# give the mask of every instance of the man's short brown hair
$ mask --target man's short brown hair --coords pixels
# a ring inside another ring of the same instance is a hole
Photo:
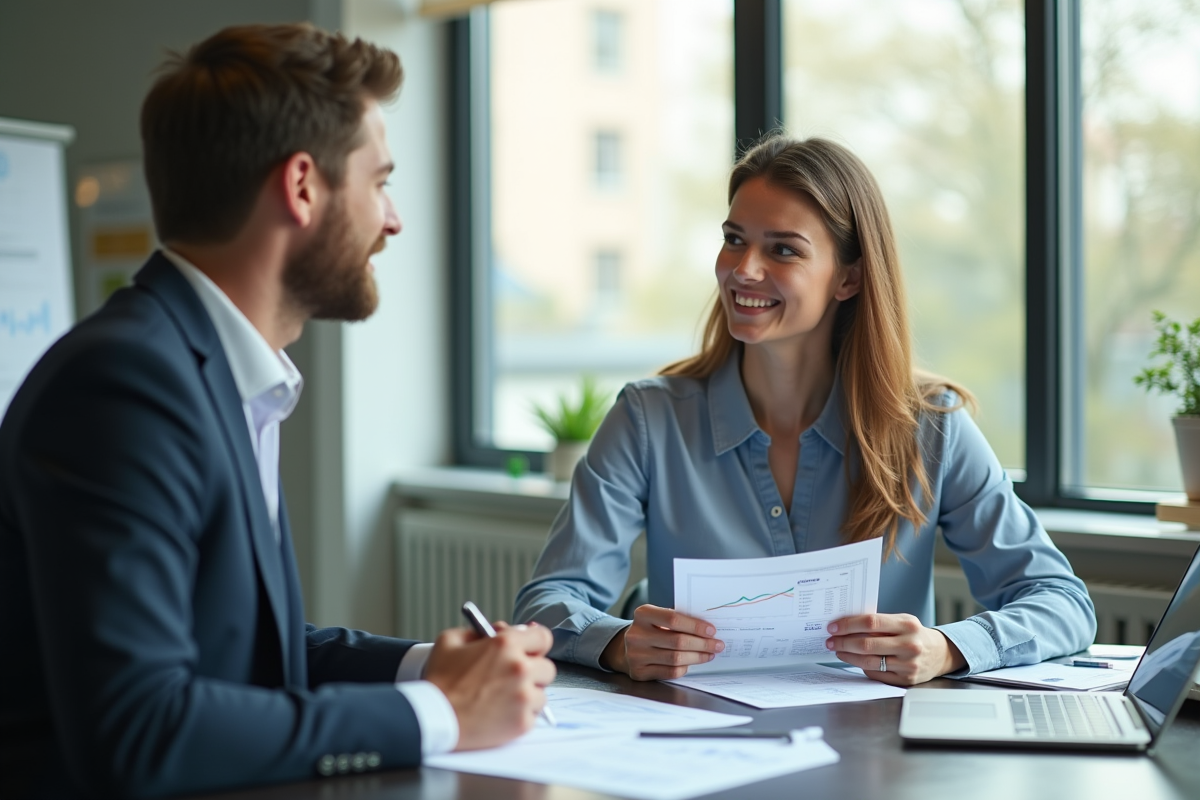
[[[304,24],[232,26],[191,47],[184,55],[172,54],[142,105],[141,122],[145,172],[160,240],[209,244],[230,241],[243,226],[270,171],[299,151],[311,154],[322,175],[334,188],[343,184],[347,155],[360,144],[362,114],[367,100],[387,101],[396,95],[402,80],[402,68],[394,52]]]

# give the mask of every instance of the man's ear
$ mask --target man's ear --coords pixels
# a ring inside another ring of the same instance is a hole
[[[862,287],[862,268],[861,257],[843,270],[841,282],[834,294],[835,299],[842,301],[848,300],[858,294]]]
[[[282,183],[282,196],[285,213],[289,220],[301,228],[307,228],[315,218],[315,210],[319,201],[323,200],[322,193],[326,187],[312,156],[305,152],[297,152],[287,159],[281,167],[278,180]]]

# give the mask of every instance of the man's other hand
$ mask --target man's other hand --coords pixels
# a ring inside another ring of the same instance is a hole
[[[544,688],[554,680],[556,668],[545,656],[552,644],[552,637],[548,629],[538,626],[507,626],[498,622],[496,638],[482,638],[465,629],[449,629],[439,635],[427,663],[424,678],[437,686],[445,695],[456,712],[459,726],[458,750],[475,750],[500,745],[530,730],[546,701]]]

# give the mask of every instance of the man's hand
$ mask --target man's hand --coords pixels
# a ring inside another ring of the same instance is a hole
[[[682,677],[687,672],[688,666],[708,662],[724,649],[724,642],[714,638],[716,631],[710,623],[669,609],[646,604],[635,609],[633,624],[613,637],[602,653],[601,662],[607,668],[626,673],[636,680],[656,680]]]
[[[863,669],[869,678],[897,686],[911,686],[965,667],[967,662],[956,646],[939,630],[924,627],[916,617],[908,614],[865,614],[842,618],[830,623],[827,629],[831,635],[825,645],[843,661]],[[880,671],[881,661],[886,657],[886,671]]]
[[[442,632],[437,639],[426,666],[424,677],[444,693],[457,715],[459,727],[458,750],[480,749],[503,744],[530,730],[546,700],[544,688],[554,680],[556,668],[545,656],[553,642],[548,628],[535,626],[508,626],[498,623],[496,638],[482,638],[464,629],[452,629]]]

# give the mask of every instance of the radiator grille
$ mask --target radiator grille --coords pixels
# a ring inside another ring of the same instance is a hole
[[[1097,582],[1087,582],[1089,593],[1095,605],[1098,627],[1095,641],[1110,644],[1145,645],[1164,611],[1172,595],[1170,591],[1149,587],[1130,586]],[[936,621],[940,624],[960,620],[982,610],[971,595],[965,576],[959,568],[937,565],[934,570]]]
[[[398,514],[396,528],[398,636],[431,642],[442,629],[463,625],[459,610],[463,600],[472,599],[490,619],[510,620],[516,594],[529,579],[544,544],[549,525],[543,522],[521,522],[439,510],[405,509]],[[639,537],[632,548],[630,577],[625,590],[645,576],[645,537]],[[610,612],[621,606],[620,599]]]
[[[459,610],[464,600],[472,599],[490,619],[510,619],[515,594],[528,579],[545,541],[546,526],[496,520],[485,520],[479,516],[411,509],[400,513],[397,524],[398,624],[400,637],[432,641],[442,629],[463,625]]]

